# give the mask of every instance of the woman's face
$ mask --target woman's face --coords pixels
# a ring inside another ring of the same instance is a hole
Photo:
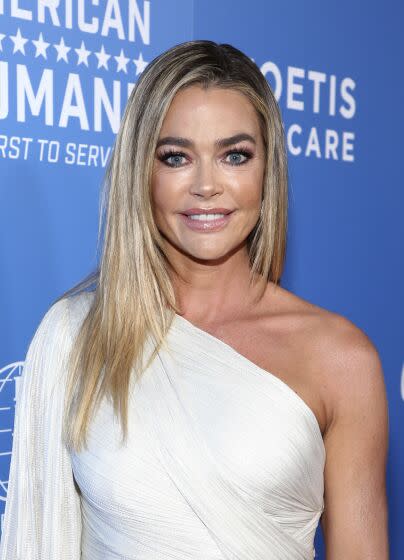
[[[177,93],[171,104],[162,126],[155,156],[152,180],[153,210],[157,226],[166,241],[166,251],[169,259],[178,258],[178,252],[194,259],[211,261],[222,258],[237,249],[246,250],[246,239],[258,220],[260,211],[265,160],[264,148],[257,115],[252,104],[243,94],[231,89],[210,88],[205,90],[194,84]],[[231,212],[223,217],[219,216],[210,222],[202,216],[198,219],[186,217],[191,209],[200,214],[213,209],[218,209],[216,213]]]

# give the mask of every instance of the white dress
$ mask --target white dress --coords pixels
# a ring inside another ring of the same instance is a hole
[[[167,347],[163,348],[137,384],[130,385],[129,436],[126,446],[120,446],[121,433],[110,402],[105,398],[90,427],[88,448],[77,454],[68,453],[60,439],[66,353],[94,295],[85,293],[55,303],[43,318],[28,349],[16,411],[13,450],[3,532],[0,548],[0,560],[307,560],[315,557],[314,536],[323,508],[325,449],[316,417],[305,401],[277,376],[260,368],[227,344],[177,314],[167,336]],[[146,355],[152,349],[148,341]]]

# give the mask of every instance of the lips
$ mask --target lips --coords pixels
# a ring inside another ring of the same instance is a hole
[[[185,214],[180,214],[182,222],[191,230],[195,232],[204,233],[209,233],[218,231],[226,227],[228,223],[232,220],[232,212],[228,212],[227,214],[216,218],[210,219],[203,218],[199,219],[193,218]],[[213,213],[217,213],[224,214],[223,212],[219,212],[215,211]],[[205,210],[202,214],[208,214]],[[194,214],[200,214],[200,212],[196,212]],[[208,212],[211,214],[212,212]]]
[[[197,208],[190,208],[183,212],[182,214],[187,216],[191,215],[200,214],[224,214],[226,215],[232,213],[232,210],[224,208],[213,208],[209,209]]]

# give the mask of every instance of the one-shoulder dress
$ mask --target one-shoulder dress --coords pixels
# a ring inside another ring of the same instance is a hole
[[[29,346],[18,391],[8,492],[0,548],[0,560],[310,560],[315,556],[314,537],[323,509],[325,447],[315,414],[302,398],[278,377],[256,365],[229,345],[176,314],[163,347],[140,379],[131,385],[129,397],[129,433],[127,443],[121,445],[121,430],[109,399],[103,400],[90,426],[87,448],[77,453],[67,451],[61,440],[62,410],[66,371],[65,358],[79,326],[89,308],[93,294],[85,292],[53,303],[42,320]],[[145,351],[153,349],[148,338]]]

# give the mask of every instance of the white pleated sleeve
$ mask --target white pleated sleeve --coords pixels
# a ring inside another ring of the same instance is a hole
[[[73,476],[69,454],[61,439],[63,400],[65,385],[67,351],[71,347],[72,333],[70,329],[67,300],[59,300],[49,308],[39,325],[29,345],[18,389],[15,416],[12,453],[7,496],[0,549],[0,560],[78,560],[81,556],[81,515],[80,498]]]

